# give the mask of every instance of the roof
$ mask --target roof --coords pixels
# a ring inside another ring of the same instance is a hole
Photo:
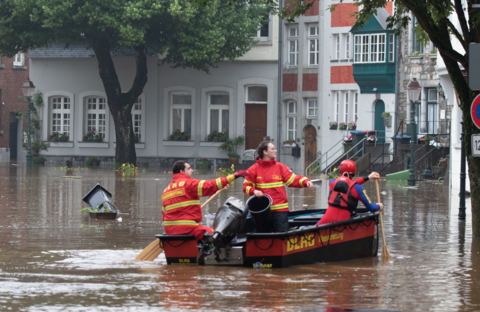
[[[64,44],[56,43],[45,47],[37,48],[29,50],[29,58],[33,59],[46,58],[89,58],[96,57],[92,49],[88,48],[84,45],[78,44]]]

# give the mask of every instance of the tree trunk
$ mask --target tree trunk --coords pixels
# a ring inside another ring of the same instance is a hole
[[[133,131],[133,127],[131,111],[133,105],[141,94],[147,81],[147,65],[145,47],[141,46],[135,48],[136,54],[136,74],[130,90],[122,93],[121,88],[111,54],[111,48],[109,45],[108,38],[97,38],[91,43],[98,62],[99,74],[101,79],[107,96],[107,100],[110,111],[112,113],[116,136],[116,145],[115,158],[116,166],[125,163],[136,164],[135,137]]]

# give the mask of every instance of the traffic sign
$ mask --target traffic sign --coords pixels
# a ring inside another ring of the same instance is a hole
[[[472,102],[470,112],[471,118],[475,126],[480,129],[480,94],[478,94],[474,99]]]

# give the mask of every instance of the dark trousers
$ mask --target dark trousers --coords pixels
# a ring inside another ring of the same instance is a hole
[[[289,227],[288,222],[288,212],[272,212],[271,214],[272,228],[273,232],[284,232],[288,231]]]

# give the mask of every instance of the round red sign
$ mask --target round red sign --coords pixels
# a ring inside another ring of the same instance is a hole
[[[475,126],[480,129],[480,94],[478,94],[474,99],[472,102],[472,103],[470,111],[471,118]]]

